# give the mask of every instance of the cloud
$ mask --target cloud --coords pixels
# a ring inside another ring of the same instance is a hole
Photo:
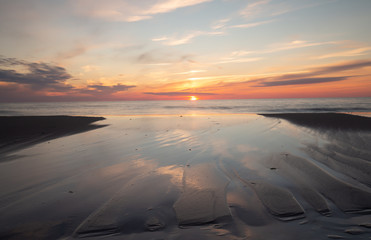
[[[276,20],[268,20],[241,24],[231,25],[227,25],[232,19],[226,18],[220,20],[213,24],[209,30],[205,31],[199,31],[201,30],[191,32],[182,36],[161,36],[153,38],[152,41],[157,42],[161,42],[165,45],[170,46],[174,46],[187,44],[192,42],[192,40],[198,37],[203,36],[222,36],[227,34],[226,31],[228,29],[234,29],[251,28],[270,23]]]
[[[211,0],[186,0],[188,1],[180,0],[168,0],[164,1],[160,1],[158,2],[149,9],[146,11],[144,11],[145,14],[154,15],[156,14],[170,12],[175,10],[179,8],[182,8],[200,4],[203,3],[213,1]]]
[[[319,46],[326,45],[331,45],[338,44],[338,42],[331,41],[321,42],[310,42],[302,40],[296,40],[286,43],[277,44],[273,45],[269,48],[260,52],[261,53],[271,53],[289,50],[297,49],[302,48]]]
[[[172,63],[190,62],[194,62],[191,55],[183,54],[185,55],[179,55],[169,52],[158,50],[150,50],[152,51],[147,51],[141,54],[135,58],[135,62],[142,64],[155,65],[161,65],[159,66],[165,65],[169,65]]]
[[[281,81],[269,81],[261,82],[259,86],[267,87],[276,86],[296,85],[302,85],[322,83],[329,82],[340,81],[348,79],[350,77],[322,77],[324,78],[319,77],[317,78],[308,78],[296,79]]]
[[[358,61],[354,61],[329,66],[313,68],[310,69],[301,73],[287,74],[273,76],[261,78],[256,78],[244,83],[257,83],[256,87],[286,86],[284,85],[298,85],[313,84],[329,82],[340,81],[346,80],[356,76],[338,76],[332,77],[324,76],[322,75],[335,74],[343,74],[343,72],[351,70],[356,70],[367,67],[371,67],[371,60],[362,60]]]
[[[265,6],[272,1],[270,0],[260,0],[256,1],[253,1],[249,2],[247,6],[239,13],[246,18],[253,18],[259,15],[263,12],[264,12],[267,7]]]
[[[230,28],[250,28],[266,24],[273,22],[275,21],[273,20],[266,20],[268,21],[264,21],[249,23],[236,25],[232,25],[228,27]]]
[[[323,67],[316,68],[313,70],[313,74],[325,74],[337,72],[341,72],[351,70],[367,67],[371,67],[371,60],[356,60],[358,61],[353,61],[335,65]]]
[[[224,35],[224,32],[220,31],[196,31],[192,32],[180,37],[169,36],[165,36],[154,38],[153,37],[152,41],[156,41],[163,42],[164,45],[173,46],[181,45],[189,43],[195,38],[201,36],[209,36]]]
[[[255,19],[270,18],[285,14],[291,12],[299,10],[313,7],[328,3],[330,1],[308,2],[307,4],[303,4],[302,1],[292,1],[284,0],[280,1],[264,0],[253,0],[249,1],[246,7],[240,11],[240,15],[246,19]]]
[[[255,53],[254,51],[245,51],[241,50],[239,51],[235,51],[231,53],[231,56],[234,57],[238,57],[247,55]]]
[[[135,22],[149,19],[153,18],[153,16],[174,11],[178,9],[192,6],[213,1],[211,0],[190,0],[186,1],[178,0],[161,0],[157,1],[143,0],[139,1],[121,0],[108,0],[104,1],[98,0],[71,0],[71,4],[77,11],[79,13],[86,16],[102,19],[108,21],[112,21]]]
[[[163,42],[164,45],[170,46],[174,46],[187,44],[192,42],[192,40],[198,37],[203,36],[221,36],[226,35],[225,29],[242,28],[250,28],[255,27],[273,22],[274,22],[274,20],[270,20],[258,22],[249,23],[236,25],[232,25],[228,26],[227,22],[231,20],[227,19],[223,19],[219,21],[218,20],[217,25],[212,26],[210,27],[214,30],[206,31],[194,31],[182,36],[162,36],[153,38],[152,41],[157,42]]]
[[[258,61],[262,59],[261,57],[256,57],[258,58],[228,58],[222,59],[222,60],[215,63],[215,64],[219,64],[234,63],[242,63],[253,62]]]
[[[33,88],[46,88],[51,86],[60,88],[62,86],[60,84],[73,77],[67,72],[65,68],[44,63],[28,62],[11,58],[4,58],[0,60],[0,65],[7,66],[20,66],[26,68],[28,72],[19,72],[13,69],[0,69],[0,81],[3,82],[23,84],[27,84]]]
[[[297,40],[286,43],[275,44],[265,49],[261,50],[248,51],[244,50],[240,50],[231,52],[228,57],[221,58],[220,61],[214,63],[216,64],[231,63],[240,63],[247,62],[258,61],[262,59],[261,55],[296,49],[303,48],[311,47],[320,46],[324,45],[337,44],[337,42],[311,42],[300,40]],[[252,57],[248,58],[244,57],[247,55],[258,56],[260,57]]]
[[[95,95],[97,94],[102,95],[109,95],[124,91],[126,91],[131,88],[134,88],[135,86],[126,85],[118,84],[110,86],[100,85],[97,84],[93,85],[89,85],[87,86],[83,89],[79,89],[78,92],[81,93]]]
[[[198,96],[204,96],[217,95],[219,94],[213,93],[209,93],[191,92],[144,92],[144,94],[154,95],[165,96]]]
[[[68,82],[74,79],[72,75],[69,74],[65,68],[48,63],[38,62],[30,62],[13,58],[8,58],[0,57],[0,92],[2,93],[7,92],[0,99],[2,101],[14,101],[18,99],[35,100],[45,100],[52,97],[52,98],[56,99],[57,97],[67,99],[69,98],[83,100],[88,98],[93,100],[97,95],[101,97],[109,97],[113,95],[130,89],[136,87],[131,85],[118,84],[110,86],[106,86],[101,84],[93,84],[78,88],[72,85]]]
[[[217,30],[225,28],[228,22],[232,20],[228,18],[224,18],[226,19],[222,19],[218,21],[213,24],[212,29]]]
[[[359,48],[346,51],[339,52],[327,54],[320,56],[317,57],[317,59],[335,58],[336,57],[348,57],[361,56],[367,54],[370,50],[371,52],[371,47],[362,47],[364,48]]]
[[[199,69],[201,70],[192,70],[184,72],[175,73],[175,75],[186,75],[198,73],[205,72],[208,70]]]

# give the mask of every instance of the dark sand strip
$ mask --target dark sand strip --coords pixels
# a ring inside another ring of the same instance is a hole
[[[284,221],[298,219],[305,217],[303,208],[301,206],[292,194],[288,190],[278,186],[273,185],[267,182],[260,181],[258,182],[254,182],[252,185],[257,194],[265,206],[267,207],[271,214]]]
[[[127,182],[121,190],[116,193],[113,197],[84,220],[77,228],[74,233],[75,237],[79,238],[96,237],[96,236],[107,237],[113,234],[133,234],[148,231],[152,232],[157,231],[161,231],[168,227],[170,228],[174,227],[176,220],[174,212],[171,207],[175,200],[178,194],[178,190],[170,184],[169,176],[140,174],[140,169],[138,173],[139,176],[133,177],[131,181]]]
[[[366,117],[340,113],[284,113],[280,114],[259,114],[266,117],[286,119],[285,120],[298,125],[312,128],[325,130],[329,129],[334,130],[356,130],[371,131],[371,118]]]
[[[339,179],[317,166],[309,160],[295,156],[291,155],[284,159],[284,161],[287,165],[280,170],[286,170],[286,175],[298,174],[297,178],[313,186],[316,190],[329,199],[340,209],[344,212],[356,212],[371,211],[371,191],[366,191],[343,181]]]
[[[311,184],[311,181],[304,177],[302,173],[296,169],[286,165],[285,161],[282,161],[282,154],[277,154],[272,157],[272,163],[278,167],[277,173],[283,177],[288,179],[297,186],[297,190],[302,196],[315,210],[321,214],[326,216],[331,215],[331,211],[327,203],[325,198],[317,191],[314,188]],[[290,156],[287,153],[286,158]]]
[[[323,148],[316,146],[310,146],[307,150],[308,155],[320,162],[331,168],[360,182],[367,185],[367,186],[371,187],[371,162],[366,161],[360,158],[349,155],[344,155],[340,153],[333,151],[327,147]]]
[[[5,155],[8,153],[28,146],[60,137],[75,134],[103,127],[106,125],[93,125],[94,122],[106,119],[102,117],[85,117],[63,116],[9,116],[2,116],[0,119],[0,156]]]
[[[253,188],[259,198],[264,205],[272,215],[281,220],[287,221],[304,218],[305,214],[303,208],[292,194],[291,192],[284,188],[269,183],[261,180],[257,181],[250,182],[244,179],[235,171],[234,171],[238,179],[243,183]]]

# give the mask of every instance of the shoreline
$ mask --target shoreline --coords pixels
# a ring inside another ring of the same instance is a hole
[[[84,132],[103,127],[106,125],[97,125],[92,123],[106,119],[102,117],[69,116],[0,116],[0,157],[10,152],[18,150],[29,146],[61,137]]]
[[[98,125],[94,123],[107,119],[105,117],[139,117],[157,117],[161,118],[172,117],[204,117],[208,116],[212,117],[223,116],[251,116],[258,115],[270,118],[276,118],[286,120],[296,125],[319,130],[343,130],[366,131],[371,131],[371,117],[356,115],[352,113],[321,113],[252,113],[200,114],[186,114],[182,115],[176,114],[152,114],[130,115],[106,115],[104,117],[92,116],[67,116],[61,115],[39,116],[0,116],[0,149],[0,157],[6,158],[7,154],[33,145],[61,137],[80,133],[104,127],[108,125]]]

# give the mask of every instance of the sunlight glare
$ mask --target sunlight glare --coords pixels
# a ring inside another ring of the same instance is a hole
[[[199,99],[195,96],[190,96],[190,100],[193,101],[195,101]]]

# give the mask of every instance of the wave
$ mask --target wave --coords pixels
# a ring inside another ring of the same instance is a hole
[[[224,100],[203,100],[194,102],[186,101],[143,101],[87,102],[59,103],[0,103],[0,116],[23,115],[29,116],[34,115],[84,115],[93,116],[116,115],[134,115],[157,114],[216,114],[220,113],[224,114],[259,113],[275,113],[338,112],[371,112],[371,98],[335,98],[331,99],[268,99]]]
[[[236,110],[237,113],[244,112],[250,113],[263,112],[280,112],[284,113],[295,112],[293,113],[302,112],[371,112],[371,108],[357,107],[324,107],[302,108],[304,107],[296,108],[290,108],[286,107],[280,108],[272,107],[268,108],[262,107],[240,106],[165,106],[162,108],[169,109],[175,109],[198,110]]]

